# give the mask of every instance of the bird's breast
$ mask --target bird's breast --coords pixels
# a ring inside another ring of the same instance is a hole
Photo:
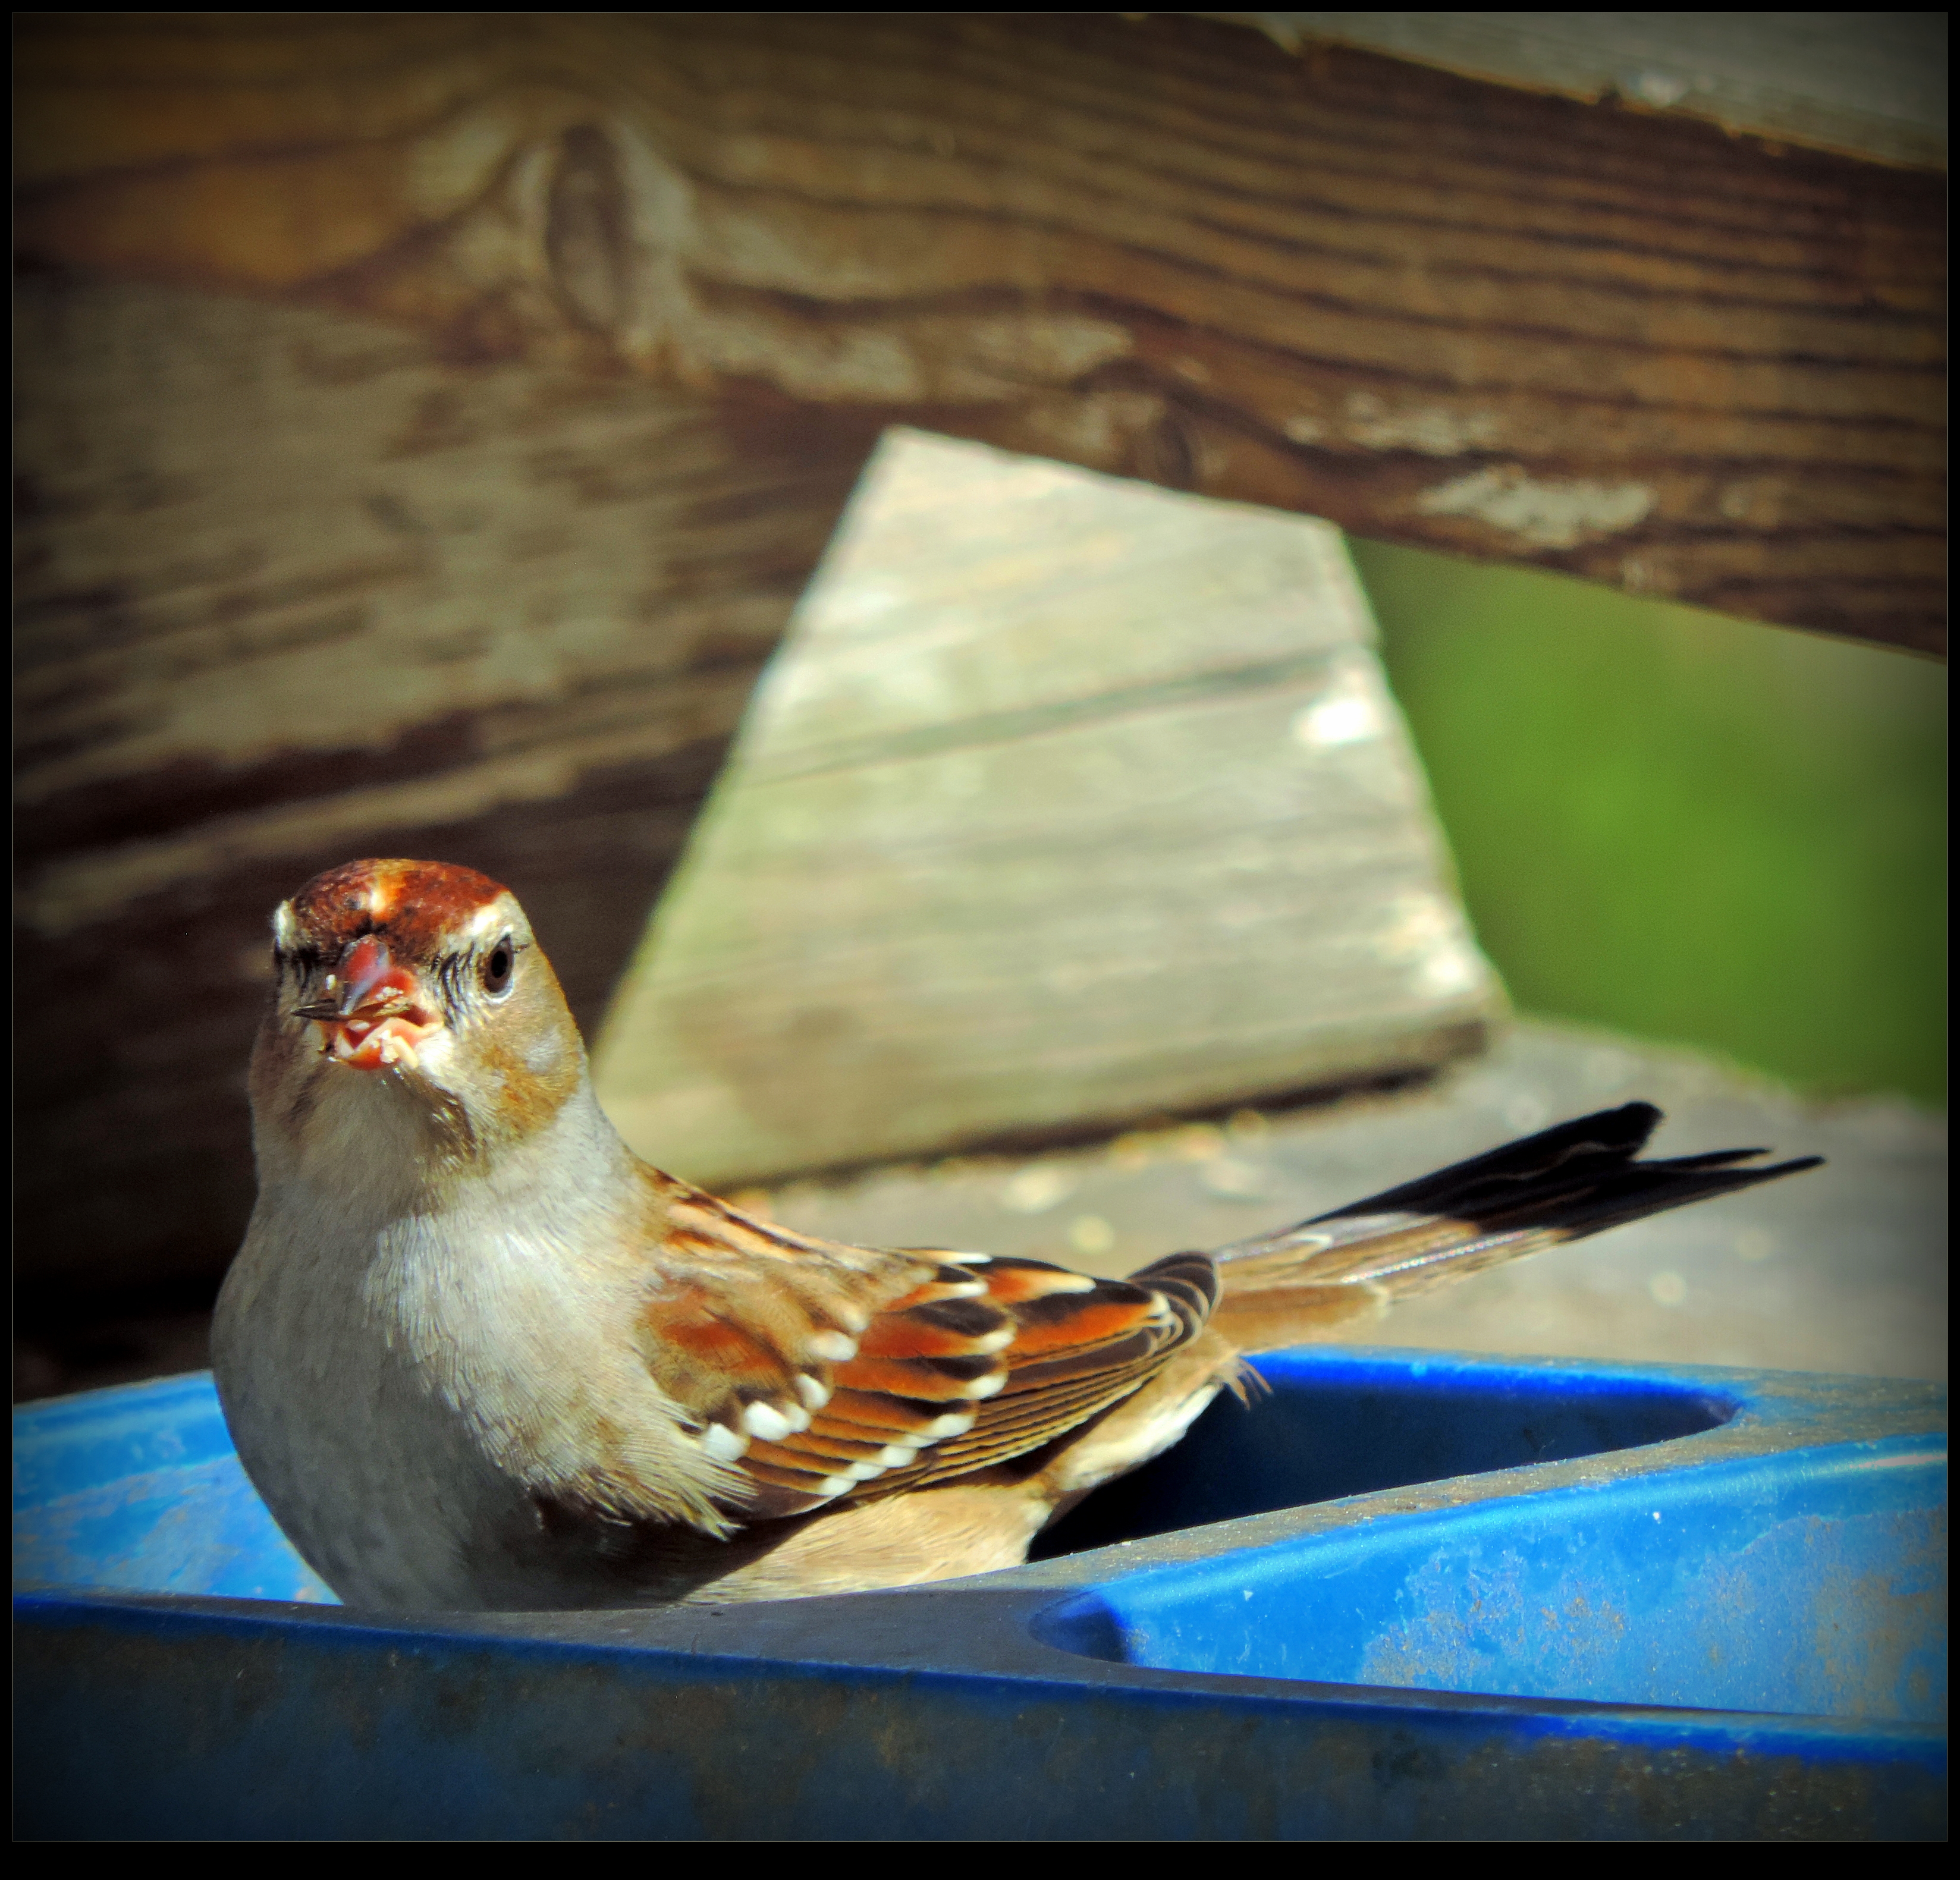
[[[221,1296],[213,1347],[221,1395],[242,1462],[283,1530],[344,1600],[393,1607],[556,1605],[590,1598],[581,1543],[546,1512],[566,1505],[659,1518],[687,1472],[712,1466],[679,1434],[676,1414],[628,1337],[635,1293],[631,1267],[590,1257],[568,1242],[577,1220],[529,1220],[496,1199],[364,1223],[335,1218],[315,1196],[265,1194]]]
[[[471,1560],[482,1535],[506,1523],[522,1497],[475,1439],[467,1408],[431,1370],[414,1336],[375,1301],[373,1277],[383,1261],[379,1235],[364,1246],[307,1209],[299,1217],[262,1203],[223,1291],[214,1325],[212,1360],[221,1401],[242,1463],[287,1537],[345,1602],[396,1608],[470,1604]],[[419,1328],[440,1341],[440,1323]]]

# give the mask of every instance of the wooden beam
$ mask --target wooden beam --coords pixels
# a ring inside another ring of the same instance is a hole
[[[1944,182],[1939,175],[1778,147],[1675,114],[1538,95],[1342,46],[1294,55],[1238,25],[1183,16],[497,14],[32,16],[17,40],[17,241],[40,261],[370,310],[433,332],[456,359],[530,355],[707,390],[763,386],[824,413],[897,418],[1165,484],[1328,517],[1357,533],[1542,566],[1736,613],[1930,651],[1943,650]]]
[[[876,434],[854,422],[524,361],[460,369],[423,336],[330,308],[269,305],[139,284],[28,278],[17,284],[15,485],[16,1270],[29,1315],[61,1315],[59,1296],[215,1279],[234,1252],[253,1198],[244,1071],[267,982],[269,909],[315,871],[359,854],[432,854],[473,864],[513,886],[533,914],[581,1023],[593,1031]]]
[[[1542,11],[1529,12],[1290,12],[1212,14],[1260,30],[1292,52],[1324,43],[1354,46],[1465,75],[1594,103],[1611,100],[1634,109],[1699,117],[1728,131],[1887,163],[1943,169],[1947,154],[1948,17],[1943,12],[1701,12],[1613,13]]]

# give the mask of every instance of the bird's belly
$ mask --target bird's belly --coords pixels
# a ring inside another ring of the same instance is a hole
[[[213,1329],[213,1363],[221,1399],[242,1465],[287,1538],[347,1605],[387,1608],[461,1608],[483,1604],[474,1588],[486,1544],[530,1512],[520,1487],[503,1477],[476,1451],[460,1415],[434,1394],[352,1313],[339,1314],[317,1293],[302,1306],[273,1287],[237,1300],[228,1284]]]
[[[450,1446],[437,1441],[417,1446],[412,1437],[398,1445],[384,1441],[364,1450],[354,1467],[288,1477],[272,1511],[299,1549],[347,1605],[396,1609],[465,1608],[479,1605],[472,1564],[482,1554],[483,1537],[497,1529],[500,1484],[485,1493],[461,1455],[432,1467],[434,1454]]]

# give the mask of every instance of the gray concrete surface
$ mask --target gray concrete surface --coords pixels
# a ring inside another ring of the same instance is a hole
[[[1663,1155],[1748,1144],[1828,1158],[1825,1168],[1624,1227],[1399,1306],[1367,1337],[1379,1344],[1945,1379],[1947,1365],[1945,1120],[1898,1099],[1868,1097],[1819,1104],[1698,1055],[1562,1026],[1519,1024],[1491,1053],[1412,1090],[1292,1111],[1132,1134],[1098,1147],[1026,1158],[980,1158],[877,1172],[845,1184],[801,1184],[743,1197],[800,1229],[882,1244],[940,1244],[1052,1258],[1120,1274],[1166,1250],[1219,1243],[1339,1205],[1563,1118],[1640,1097],[1667,1112],[1653,1148]]]

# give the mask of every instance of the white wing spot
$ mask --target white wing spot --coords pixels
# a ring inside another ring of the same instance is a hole
[[[750,1435],[769,1442],[778,1442],[786,1436],[809,1428],[810,1414],[799,1406],[789,1406],[781,1410],[766,1403],[757,1402],[746,1405],[743,1413],[743,1424]]]
[[[970,1413],[955,1413],[941,1416],[915,1433],[924,1443],[966,1433],[973,1427],[977,1420],[976,1415]]]
[[[1007,1373],[1004,1370],[975,1380],[967,1388],[966,1395],[972,1398],[980,1399],[991,1397],[1004,1389],[1007,1379]]]
[[[698,1439],[702,1447],[711,1458],[721,1462],[734,1462],[745,1454],[749,1446],[749,1438],[724,1425],[711,1423]]]
[[[795,1388],[805,1407],[813,1411],[822,1409],[829,1401],[832,1395],[830,1389],[815,1377],[805,1374],[799,1374],[794,1380]]]
[[[947,1263],[958,1264],[991,1264],[994,1256],[988,1254],[961,1252],[948,1252],[940,1255],[940,1258]]]
[[[818,1485],[817,1493],[825,1497],[832,1497],[847,1493],[854,1484],[853,1480],[848,1475],[832,1475],[824,1478]]]
[[[807,1347],[811,1355],[820,1360],[835,1363],[848,1362],[857,1355],[858,1347],[855,1340],[839,1331],[826,1330],[817,1333],[809,1340]]]
[[[1012,1343],[1017,1334],[1017,1328],[1009,1325],[978,1337],[971,1341],[970,1348],[974,1354],[990,1354],[1004,1349]]]

